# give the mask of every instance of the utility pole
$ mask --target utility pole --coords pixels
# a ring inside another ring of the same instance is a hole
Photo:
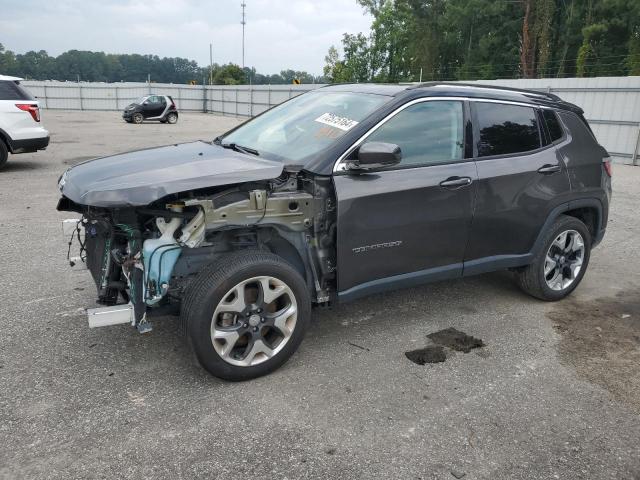
[[[210,60],[209,79],[209,85],[212,85],[213,75],[213,64],[212,57],[213,59],[212,52],[212,43],[210,43]]]
[[[241,3],[242,11],[242,18],[241,22],[242,28],[242,68],[244,71],[245,63],[245,27],[246,23],[245,16],[245,10],[246,4],[244,1]]]

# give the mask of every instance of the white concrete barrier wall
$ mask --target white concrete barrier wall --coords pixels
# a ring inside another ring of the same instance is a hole
[[[204,112],[226,115],[249,117],[256,115],[290,98],[323,86],[317,85],[199,86],[147,83],[102,83],[39,81],[22,81],[23,85],[35,95],[44,109],[88,110],[122,110],[130,103],[143,95],[155,93],[171,95],[180,110]],[[553,93],[570,102],[582,107],[598,139],[612,155],[615,161],[625,163],[640,163],[640,77],[598,77],[590,78],[484,80],[474,83],[533,89]]]

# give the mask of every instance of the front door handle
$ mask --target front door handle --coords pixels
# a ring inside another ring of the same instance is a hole
[[[561,168],[559,164],[554,165],[548,164],[547,164],[536,170],[540,173],[547,175],[559,172],[561,171]]]
[[[450,177],[439,184],[442,187],[450,189],[455,189],[470,185],[472,183],[472,179],[469,177],[459,177]]]

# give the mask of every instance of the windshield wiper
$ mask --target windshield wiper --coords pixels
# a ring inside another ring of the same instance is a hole
[[[225,148],[231,149],[235,151],[247,154],[250,154],[258,156],[260,155],[258,151],[254,149],[248,147],[244,147],[236,144],[237,143],[220,143],[219,145]]]

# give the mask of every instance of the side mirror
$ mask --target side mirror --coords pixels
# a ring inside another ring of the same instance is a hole
[[[145,101],[144,100],[143,105],[149,105],[149,101],[147,101],[149,100]]]
[[[395,144],[380,142],[368,142],[359,147],[356,160],[348,163],[348,170],[362,170],[366,171],[386,168],[400,163],[402,156],[400,147]]]

